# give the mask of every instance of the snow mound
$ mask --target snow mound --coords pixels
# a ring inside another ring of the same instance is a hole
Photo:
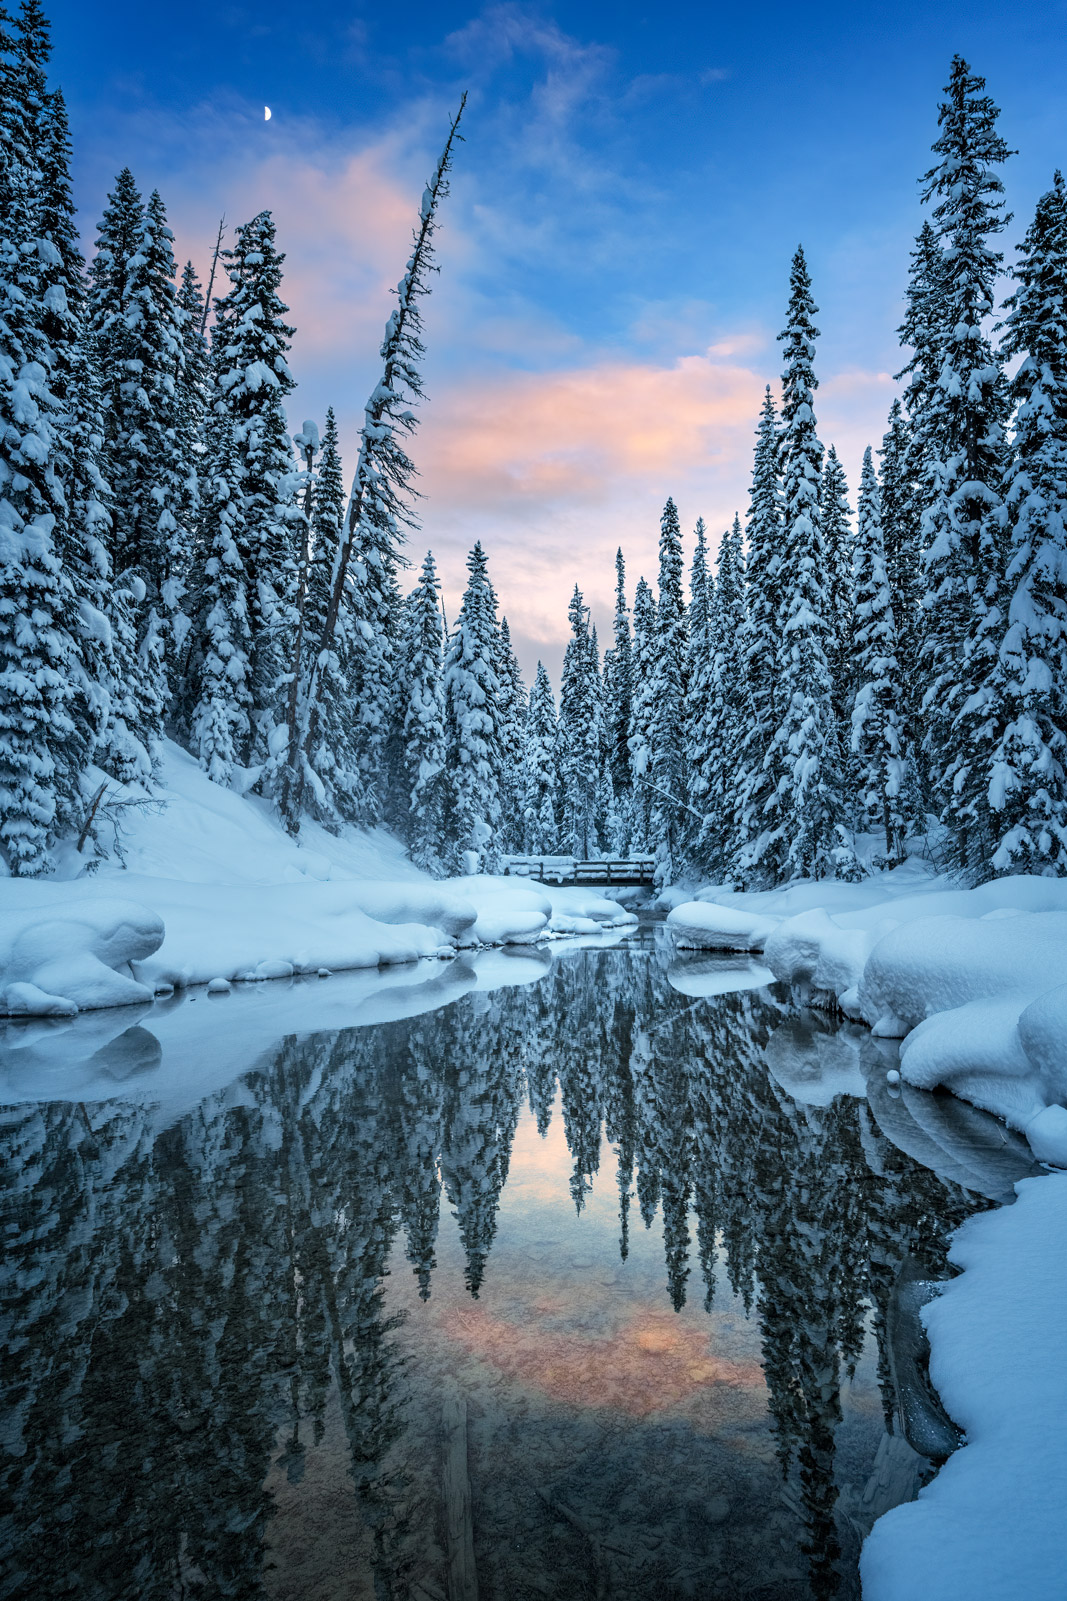
[[[949,1413],[967,1438],[913,1502],[890,1511],[876,1523],[861,1552],[863,1601],[913,1601],[916,1596],[935,1596],[944,1601],[1019,1601],[1062,1594],[1067,1560],[1067,1439],[1062,1422],[1067,1414],[1067,1366],[1063,1359],[1064,1330],[1067,1326],[1067,1277],[1059,1270],[1067,1250],[1067,1174],[1021,1181],[1015,1205],[969,1219],[956,1234],[949,1257],[962,1271],[923,1312],[931,1343],[930,1375]]]
[[[671,912],[666,923],[679,944],[716,949],[762,949],[767,968],[813,1003],[823,997],[882,1038],[902,1038],[900,1070],[905,1081],[929,1089],[943,1086],[1022,1131],[1034,1128],[1034,1150],[1044,1161],[1067,1161],[1067,1154],[1044,1109],[1067,1100],[1067,880],[1017,875],[963,890],[914,861],[860,883],[800,882],[777,891],[733,892],[711,884]]]
[[[473,875],[447,880],[447,885],[475,908],[477,918],[462,935],[461,944],[526,944],[535,942],[545,931],[552,914],[552,902],[540,887],[502,875]]]
[[[680,948],[721,950],[731,952],[762,951],[769,937],[778,926],[779,918],[698,900],[692,900],[675,907],[666,917],[666,927]]]
[[[482,876],[437,882],[411,865],[399,843],[383,831],[348,830],[338,838],[306,822],[297,840],[289,836],[264,802],[215,785],[182,749],[168,742],[164,748],[159,801],[122,809],[121,851],[87,877],[84,860],[71,847],[53,880],[0,880],[0,1016],[62,1015],[146,1001],[154,994],[209,984],[220,1002],[232,984],[413,963],[428,957],[454,957],[457,947],[530,945],[551,933],[595,935],[632,925],[635,917],[616,902],[585,889],[543,889],[522,879]]]
[[[164,926],[159,916],[140,905],[100,895],[74,906],[58,902],[0,909],[0,1013],[18,1016],[69,1016],[81,1010],[126,1005],[151,999],[153,990],[135,977],[130,964],[149,960],[164,939]]]

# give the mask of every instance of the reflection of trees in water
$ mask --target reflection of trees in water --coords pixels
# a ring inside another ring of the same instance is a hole
[[[613,1147],[625,1257],[633,1196],[647,1225],[662,1207],[668,1298],[680,1309],[696,1272],[710,1308],[718,1272],[757,1314],[782,1469],[796,1468],[816,1594],[835,1589],[834,1447],[842,1374],[851,1372],[862,1346],[865,1306],[872,1306],[886,1406],[891,1408],[883,1334],[885,1306],[897,1269],[908,1251],[927,1252],[976,1202],[909,1161],[877,1134],[862,1105],[843,1097],[824,1107],[797,1104],[767,1072],[765,1048],[786,1014],[770,999],[750,992],[692,1004],[670,989],[660,953],[624,949],[564,954],[539,985],[467,997],[441,1012],[378,1028],[283,1042],[269,1063],[155,1138],[144,1110],[115,1102],[92,1110],[60,1104],[12,1110],[1,1129],[6,1196],[3,1451],[5,1595],[152,1600],[184,1593],[241,1598],[263,1594],[263,1539],[273,1503],[265,1485],[272,1460],[296,1483],[308,1443],[321,1439],[330,1385],[338,1387],[346,1447],[379,1595],[403,1596],[410,1544],[396,1322],[384,1313],[382,1279],[399,1229],[422,1298],[431,1294],[442,1185],[457,1219],[474,1296],[486,1275],[522,1095],[545,1132],[558,1090],[572,1163],[571,1195],[580,1209],[601,1160],[602,1130]],[[789,1021],[791,1051],[818,1048],[821,1025],[807,1016]]]

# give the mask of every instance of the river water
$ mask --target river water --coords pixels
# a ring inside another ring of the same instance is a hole
[[[516,984],[474,989],[436,1010],[371,1026],[314,1031],[302,991],[299,1027],[260,1050],[250,1071],[163,1116],[152,1094],[161,1067],[150,1013],[99,1048],[115,1088],[105,1099],[18,1100],[4,1109],[0,1595],[27,1601],[229,1601],[475,1601],[854,1597],[859,1544],[874,1515],[903,1493],[884,1482],[890,1458],[913,1488],[933,1468],[902,1442],[886,1310],[902,1265],[944,1277],[946,1235],[969,1213],[1007,1199],[1028,1158],[999,1125],[946,1098],[890,1091],[885,1078],[895,1047],[796,1007],[777,989],[715,990],[760,978],[725,961],[675,955],[647,931],[618,945],[523,953]],[[201,998],[199,1018],[227,1040],[227,1005]],[[9,1026],[0,1060],[27,1059],[27,1035]]]

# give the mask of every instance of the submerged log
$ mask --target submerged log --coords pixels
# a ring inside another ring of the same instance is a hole
[[[443,1403],[444,1457],[443,1481],[447,1542],[449,1601],[477,1601],[478,1590],[474,1551],[472,1505],[468,1462],[467,1403],[453,1383],[445,1388]]]

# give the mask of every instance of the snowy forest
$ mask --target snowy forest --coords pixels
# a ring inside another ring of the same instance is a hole
[[[749,506],[715,544],[699,520],[687,587],[679,510],[665,500],[655,589],[642,576],[631,594],[620,550],[613,634],[604,651],[577,587],[558,702],[544,667],[524,685],[482,546],[473,548],[461,610],[448,629],[432,553],[410,587],[405,547],[418,522],[412,449],[435,230],[458,138],[458,114],[418,208],[413,245],[387,325],[347,497],[334,410],[291,435],[284,405],[293,388],[282,254],[269,210],[236,227],[204,286],[189,261],[180,269],[163,199],[123,169],[107,199],[89,264],[80,253],[64,97],[48,84],[49,27],[37,0],[24,0],[14,21],[0,13],[0,409],[0,849],[10,875],[47,874],[62,842],[98,852],[108,810],[157,798],[162,740],[176,739],[217,784],[266,797],[294,834],[305,817],[328,826],[386,824],[431,872],[498,871],[506,854],[654,854],[658,885],[696,876],[756,889],[802,876],[856,879],[871,865],[898,863],[917,839],[940,866],[969,878],[1067,872],[1067,192],[1057,171],[1007,269],[998,242],[1010,223],[999,170],[1010,155],[983,80],[956,56],[940,113],[901,325],[901,387],[882,439],[865,452],[854,513],[842,463],[817,434],[816,303],[802,247],[791,260],[779,387],[768,386],[755,437]]]

